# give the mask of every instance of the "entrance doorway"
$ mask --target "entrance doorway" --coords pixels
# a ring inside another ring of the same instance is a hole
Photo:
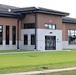
[[[56,36],[45,36],[45,50],[55,50],[56,48]]]

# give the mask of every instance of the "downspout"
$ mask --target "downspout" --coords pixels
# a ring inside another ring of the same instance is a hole
[[[21,14],[21,18],[18,18],[17,23],[17,49],[19,50],[20,49],[19,46],[19,36],[20,38],[19,33],[19,24],[20,20],[24,18],[25,16],[25,14]]]
[[[17,48],[19,51],[19,18],[17,21]]]
[[[35,13],[35,49],[37,49],[36,39],[37,37],[37,15]]]

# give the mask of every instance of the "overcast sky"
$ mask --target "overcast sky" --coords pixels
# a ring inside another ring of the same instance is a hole
[[[41,7],[52,9],[66,12],[70,13],[70,17],[72,17],[76,18],[76,0],[0,0],[0,4],[4,4],[9,5],[20,7],[28,7],[32,6]]]

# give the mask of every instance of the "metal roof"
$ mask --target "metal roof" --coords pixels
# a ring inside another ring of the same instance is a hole
[[[15,13],[9,12],[0,12],[0,16],[3,17],[8,17],[17,18],[21,18],[23,16],[19,13]]]
[[[0,4],[0,16],[3,17],[9,17],[20,18],[21,16],[21,14],[20,13],[16,13],[12,12],[13,9],[18,9],[18,7],[11,6],[7,5]],[[8,11],[9,9],[12,10],[10,12]]]
[[[51,14],[63,16],[68,16],[69,14],[69,13],[58,11],[50,9],[43,8],[39,7],[38,8],[36,7],[29,7],[25,8],[21,8],[13,10],[16,14],[17,12],[22,13],[40,13]]]
[[[66,17],[62,17],[62,22],[65,23],[76,23],[76,19],[74,18]]]
[[[8,9],[18,9],[19,7],[10,6],[8,5],[0,4],[0,11],[4,11],[8,12]]]
[[[0,4],[0,16],[7,17],[13,17],[17,18],[15,17],[19,18],[24,16],[23,13],[27,14],[30,13],[39,13],[50,14],[64,16],[68,16],[69,14],[69,13],[58,11],[50,9],[43,8],[39,7],[32,7],[20,8],[12,6]],[[11,10],[9,13],[8,9],[12,9]],[[66,19],[63,19],[63,23],[65,20]]]

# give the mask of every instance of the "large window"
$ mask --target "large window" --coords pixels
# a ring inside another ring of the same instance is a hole
[[[12,26],[12,44],[15,45],[16,45],[16,26]]]
[[[28,45],[28,35],[24,35],[24,45]]]
[[[0,25],[0,45],[2,45],[3,37],[3,26]]]
[[[76,30],[68,30],[68,38],[69,40],[68,39],[69,44],[76,44]]]
[[[6,45],[9,45],[9,26],[6,26]]]
[[[54,24],[45,24],[45,28],[48,29],[56,29],[56,25]]]
[[[28,23],[24,24],[24,29],[34,29],[35,27],[35,23]]]
[[[31,35],[31,45],[35,45],[35,35]]]

